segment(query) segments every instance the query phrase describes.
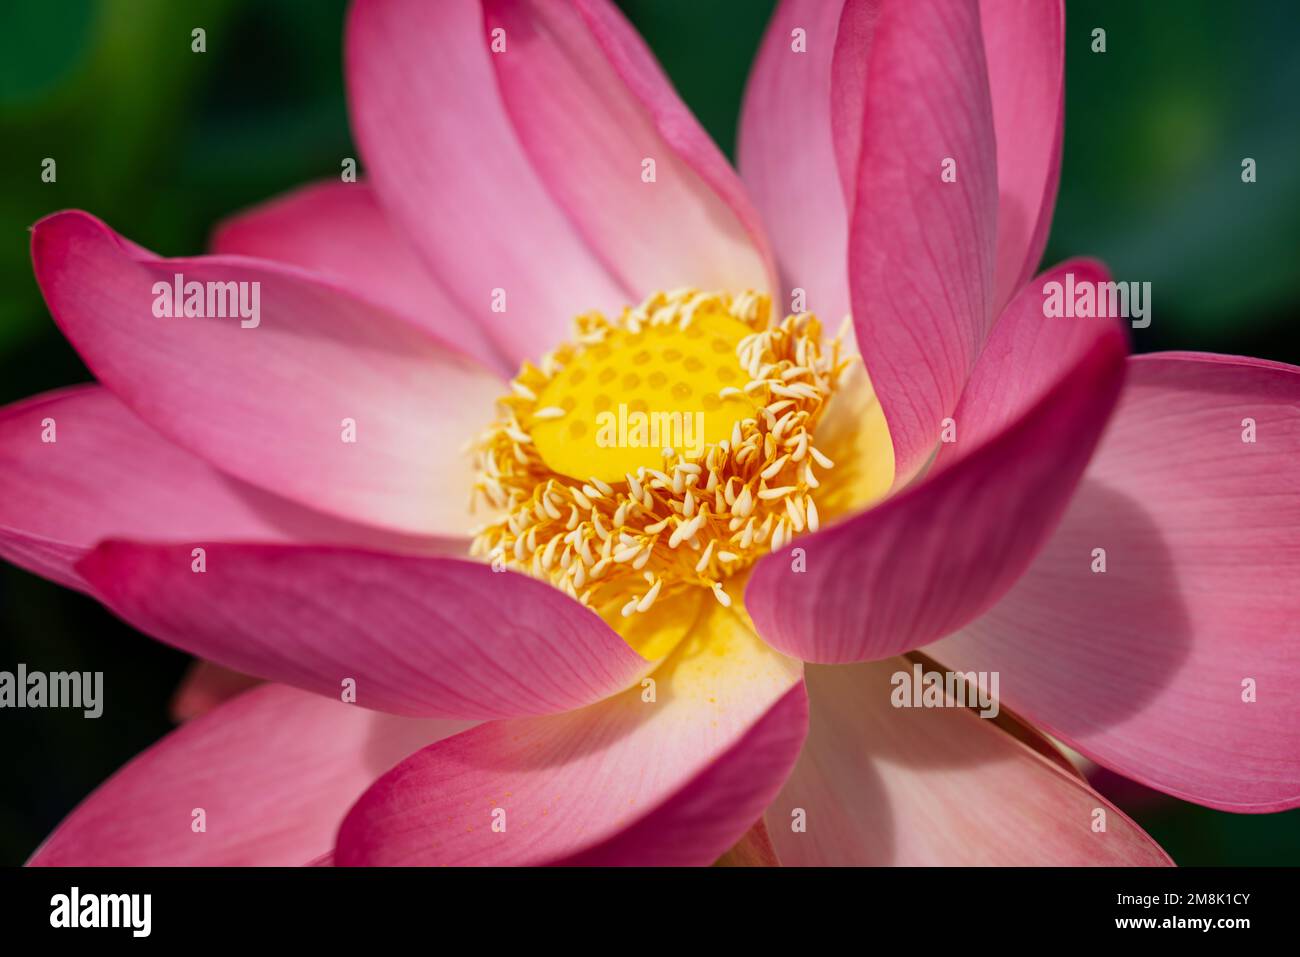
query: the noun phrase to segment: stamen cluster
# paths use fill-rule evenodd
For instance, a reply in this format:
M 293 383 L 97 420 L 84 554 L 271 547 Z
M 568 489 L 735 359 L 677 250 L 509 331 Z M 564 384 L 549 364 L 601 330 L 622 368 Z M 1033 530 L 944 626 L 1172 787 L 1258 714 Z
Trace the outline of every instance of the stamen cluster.
M 501 416 L 482 436 L 474 451 L 477 479 L 472 507 L 487 506 L 497 515 L 477 529 L 472 551 L 496 564 L 521 570 L 548 581 L 585 604 L 602 608 L 615 601 L 624 616 L 649 610 L 665 592 L 692 586 L 709 588 L 722 605 L 731 604 L 722 582 L 770 550 L 779 548 L 803 531 L 817 531 L 819 518 L 813 492 L 820 486 L 816 470 L 833 468 L 833 462 L 812 444 L 815 428 L 850 359 L 842 357 L 839 337 L 823 351 L 821 322 L 808 313 L 772 322 L 768 297 L 753 292 L 738 296 L 682 290 L 655 294 L 611 323 L 600 312 L 578 316 L 576 340 L 553 351 L 537 366 L 525 364 L 500 406 Z M 583 351 L 601 344 L 616 328 L 633 333 L 670 323 L 685 335 L 700 309 L 721 309 L 754 330 L 737 343 L 736 354 L 749 382 L 719 389 L 720 398 L 741 391 L 753 400 L 754 415 L 734 422 L 729 438 L 706 446 L 702 458 L 688 462 L 678 450 L 664 448 L 659 468 L 642 467 L 617 482 L 575 479 L 551 470 L 534 446 L 529 425 L 565 414 L 560 406 L 539 406 L 538 398 L 555 375 Z

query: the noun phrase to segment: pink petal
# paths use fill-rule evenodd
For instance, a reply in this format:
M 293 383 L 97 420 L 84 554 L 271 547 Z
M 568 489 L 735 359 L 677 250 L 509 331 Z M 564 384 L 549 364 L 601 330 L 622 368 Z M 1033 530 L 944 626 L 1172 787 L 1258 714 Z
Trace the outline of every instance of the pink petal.
M 208 661 L 197 660 L 188 669 L 170 704 L 169 712 L 173 720 L 179 723 L 198 717 L 211 711 L 226 701 L 249 689 L 262 683 L 260 679 L 220 666 Z
M 980 11 L 996 135 L 999 190 L 995 310 L 999 310 L 1034 273 L 1046 244 L 1059 180 L 1064 111 L 1064 44 L 1065 24 L 1063 0 L 981 0 Z
M 839 181 L 849 212 L 855 207 L 869 84 L 869 68 L 876 27 L 884 0 L 843 0 L 831 67 L 831 128 Z
M 785 693 L 741 738 L 659 806 L 631 826 L 598 845 L 556 862 L 579 866 L 693 866 L 711 862 L 737 841 L 736 833 L 746 822 L 758 818 L 776 795 L 801 750 L 807 728 L 809 703 L 801 683 Z
M 1028 284 L 1004 311 L 962 395 L 955 414 L 958 441 L 940 445 L 931 474 L 941 471 L 970 456 L 1026 415 L 1049 396 L 1076 365 L 1085 362 L 1093 351 L 1103 347 L 1112 359 L 1128 350 L 1122 323 L 1106 318 L 1050 318 L 1045 315 L 1048 284 L 1059 283 L 1065 290 L 1072 281 L 1076 290 L 1089 283 L 1094 289 L 1111 278 L 1105 266 L 1096 260 L 1072 259 L 1053 267 Z
M 406 553 L 449 549 L 450 542 L 391 534 L 317 513 L 220 473 L 195 456 L 170 443 L 134 416 L 114 395 L 97 385 L 83 385 L 40 395 L 0 409 L 0 555 L 36 573 L 81 591 L 88 587 L 72 567 L 100 540 L 112 537 L 181 541 L 221 538 L 248 541 L 304 541 L 361 545 Z
M 1073 271 L 1078 282 L 1105 279 L 1100 266 L 1077 260 L 1061 266 L 1025 287 L 1004 313 L 955 412 L 957 443 L 943 447 L 930 474 L 880 506 L 795 542 L 806 554 L 806 572 L 796 574 L 787 549 L 760 560 L 746 590 L 745 604 L 763 637 L 779 649 L 808 661 L 843 662 L 880 658 L 916 648 L 962 627 L 993 604 L 1023 572 L 1058 522 L 1116 401 L 1124 371 L 1125 341 L 1119 324 L 1110 319 L 1044 319 L 1042 284 Z
M 491 722 L 415 754 L 381 779 L 355 805 L 340 830 L 335 860 L 341 865 L 492 864 L 591 864 L 698 865 L 712 863 L 748 830 L 793 766 L 806 726 L 806 704 L 797 664 L 771 652 L 730 613 L 718 610 L 708 628 L 697 628 L 690 645 L 655 671 L 656 701 L 646 702 L 639 686 L 582 711 L 547 718 Z M 494 810 L 504 810 L 506 831 L 493 831 Z
M 536 359 L 572 335 L 572 317 L 596 308 L 617 309 L 634 297 L 606 272 L 534 172 L 504 111 L 480 4 L 473 0 L 429 4 L 424 0 L 360 0 L 349 13 L 346 41 L 346 67 L 352 124 L 372 182 L 385 208 L 404 228 L 440 282 L 493 339 L 509 360 Z M 493 312 L 494 289 L 505 291 L 505 311 Z
M 488 30 L 504 29 L 508 51 L 493 57 L 505 106 L 524 148 L 543 181 L 611 271 L 639 296 L 688 285 L 708 289 L 768 290 L 771 284 L 766 245 L 759 223 L 732 168 L 678 97 L 644 42 L 608 0 L 498 2 L 486 0 Z M 655 163 L 653 182 L 644 181 L 647 158 Z
M 1089 471 L 1056 534 L 1022 579 L 990 613 L 933 649 L 949 666 L 1000 671 L 1005 702 L 1102 766 L 1185 800 L 1236 812 L 1270 812 L 1300 805 L 1300 529 L 1300 416 L 1300 368 L 1257 360 L 1174 353 L 1133 358 L 1121 405 Z M 1241 441 L 1246 418 L 1255 421 L 1256 442 Z M 1096 548 L 1105 549 L 1106 572 L 1093 573 Z M 1243 681 L 1255 682 L 1257 701 L 1243 702 Z
M 466 728 L 465 722 L 396 718 L 280 686 L 268 685 L 251 691 L 178 728 L 132 760 L 80 804 L 46 840 L 27 863 L 34 866 L 299 866 L 327 854 L 339 822 L 349 806 L 379 774 L 416 749 Z M 194 831 L 196 808 L 204 811 L 206 831 Z
M 894 708 L 891 675 L 901 671 L 910 683 L 913 663 L 897 658 L 875 663 L 806 669 L 811 718 L 808 737 L 796 768 L 766 814 L 769 833 L 783 865 L 1026 866 L 1061 865 L 1163 866 L 1172 862 L 1138 826 L 1078 778 L 1000 729 L 993 721 L 963 707 L 927 708 Z M 1093 830 L 1098 810 L 1104 812 L 1105 831 Z M 801 809 L 806 831 L 794 831 L 797 809 Z
M 488 367 L 510 375 L 516 370 L 502 359 L 479 324 L 467 316 L 432 276 L 410 243 L 395 230 L 368 183 L 330 180 L 315 183 L 229 218 L 218 227 L 211 244 L 214 253 L 244 255 L 297 265 L 321 273 L 356 294 L 421 327 Z
M 551 586 L 512 572 L 495 573 L 488 565 L 452 559 L 387 555 L 340 548 L 207 544 L 204 573 L 194 573 L 191 546 L 159 546 L 112 540 L 101 545 L 77 566 L 103 602 L 135 627 L 163 641 L 234 670 L 339 698 L 348 678 L 354 680 L 356 701 L 360 706 L 409 715 L 478 718 L 547 714 L 587 705 L 628 686 L 647 664 L 594 614 Z
M 807 293 L 808 309 L 834 322 L 850 311 L 846 267 L 847 227 L 846 196 L 854 197 L 872 46 L 880 2 L 823 2 L 819 0 L 783 0 L 772 19 L 748 86 L 739 139 L 740 166 L 746 184 L 762 213 L 778 255 L 785 288 L 800 287 Z M 1031 276 L 1045 245 L 1059 176 L 1063 107 L 1064 20 L 1060 3 L 1047 0 L 982 0 L 980 13 L 997 151 L 998 211 L 993 316 Z M 792 50 L 792 30 L 805 30 L 806 52 Z
M 38 222 L 32 240 L 36 276 L 57 323 L 97 377 L 143 419 L 168 438 L 239 478 L 329 513 L 399 531 L 424 534 L 463 534 L 472 524 L 466 508 L 472 479 L 468 459 L 460 450 L 490 420 L 500 381 L 469 359 L 445 349 L 424 332 L 296 267 L 238 256 L 161 260 L 127 243 L 89 214 L 65 211 Z M 179 273 L 186 282 L 260 282 L 260 325 L 245 328 L 240 318 L 156 318 L 154 283 L 172 284 Z M 343 442 L 344 419 L 355 421 L 356 443 Z
M 849 271 L 853 314 L 858 343 L 891 430 L 900 485 L 918 471 L 938 443 L 941 420 L 952 413 L 993 322 L 997 187 L 994 127 L 976 1 L 913 0 L 882 5 L 870 44 L 849 237 Z M 947 158 L 956 161 L 956 182 L 943 182 L 940 174 Z M 837 137 L 850 134 L 852 122 L 836 122 Z
M 842 4 L 820 0 L 783 0 L 772 17 L 747 85 L 738 138 L 739 164 L 743 180 L 761 213 L 777 255 L 784 290 L 804 289 L 807 311 L 815 312 L 833 327 L 850 311 L 847 269 L 847 209 L 837 169 L 831 125 L 832 107 L 831 71 Z M 806 51 L 798 53 L 792 46 L 794 29 L 803 29 Z

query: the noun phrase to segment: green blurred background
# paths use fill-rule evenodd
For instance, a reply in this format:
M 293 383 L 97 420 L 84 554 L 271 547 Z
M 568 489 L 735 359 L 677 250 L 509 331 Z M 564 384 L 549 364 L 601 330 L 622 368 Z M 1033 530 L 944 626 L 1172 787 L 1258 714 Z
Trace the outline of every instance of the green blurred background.
M 89 210 L 135 241 L 166 256 L 199 252 L 220 218 L 308 180 L 338 175 L 340 158 L 355 155 L 347 124 L 341 68 L 342 0 L 5 0 L 0 18 L 0 403 L 91 377 L 51 323 L 31 274 L 27 229 L 45 213 L 72 206 Z M 1133 335 L 1137 351 L 1177 348 L 1241 353 L 1300 364 L 1300 338 L 1294 331 L 1300 292 L 1300 4 L 1258 0 L 1227 5 L 1211 0 L 1091 0 L 1068 8 L 1066 144 L 1060 193 L 1046 261 L 1087 253 L 1105 258 L 1118 278 L 1153 282 L 1154 321 Z M 92 722 L 59 710 L 0 712 L 0 864 L 21 863 L 64 815 L 111 772 L 170 728 L 165 705 L 188 660 L 126 627 L 86 599 L 0 563 L 0 670 L 24 661 L 44 670 L 106 670 L 109 716 Z M 732 153 L 743 83 L 773 2 L 769 0 L 622 0 L 623 8 L 649 40 L 685 99 L 725 151 Z M 1270 816 L 1229 816 L 1119 785 L 1110 792 L 1182 864 L 1300 864 L 1300 811 Z M 1258 183 L 1241 183 L 1241 159 L 1257 160 Z M 1090 52 L 1092 28 L 1107 29 L 1107 53 Z M 207 30 L 207 53 L 191 53 L 190 30 Z M 40 181 L 43 158 L 57 159 L 57 183 Z

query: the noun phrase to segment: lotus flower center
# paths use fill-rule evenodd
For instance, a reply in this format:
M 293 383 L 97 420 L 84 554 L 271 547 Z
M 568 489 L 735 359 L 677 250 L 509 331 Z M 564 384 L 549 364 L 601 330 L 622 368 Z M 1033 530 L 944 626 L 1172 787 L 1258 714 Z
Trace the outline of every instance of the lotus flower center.
M 821 324 L 809 313 L 772 322 L 770 299 L 754 292 L 736 296 L 685 291 L 655 294 L 614 321 L 595 311 L 577 317 L 575 337 L 534 366 L 526 362 L 500 404 L 500 417 L 476 445 L 474 509 L 485 504 L 495 517 L 477 529 L 473 550 L 499 567 L 513 567 L 550 582 L 585 604 L 600 608 L 616 601 L 624 616 L 648 610 L 662 594 L 690 587 L 708 588 L 723 605 L 731 603 L 722 583 L 770 550 L 780 548 L 796 534 L 818 529 L 817 472 L 833 465 L 813 444 L 813 432 L 848 360 L 842 358 L 839 338 L 823 349 Z

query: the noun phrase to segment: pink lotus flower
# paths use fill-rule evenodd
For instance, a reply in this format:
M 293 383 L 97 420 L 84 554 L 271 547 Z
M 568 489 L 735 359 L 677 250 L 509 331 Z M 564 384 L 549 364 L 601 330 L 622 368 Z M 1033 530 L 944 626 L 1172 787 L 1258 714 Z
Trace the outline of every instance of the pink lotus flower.
M 1045 2 L 783 2 L 749 81 L 736 175 L 676 96 L 646 47 L 607 2 L 361 0 L 347 22 L 348 93 L 369 182 L 316 184 L 224 224 L 208 257 L 162 260 L 81 211 L 52 214 L 33 229 L 34 269 L 53 316 L 101 384 L 53 392 L 4 409 L 0 550 L 10 560 L 94 597 L 141 630 L 213 663 L 267 680 L 170 733 L 103 784 L 45 841 L 32 863 L 711 863 L 752 829 L 750 851 L 786 863 L 1168 863 L 1152 840 L 1088 786 L 1037 727 L 1111 771 L 1208 807 L 1261 813 L 1300 805 L 1300 655 L 1295 644 L 1300 554 L 1300 369 L 1252 359 L 1180 353 L 1129 358 L 1118 320 L 1044 318 L 1046 281 L 1105 282 L 1101 265 L 1076 260 L 1035 279 L 1057 186 L 1062 124 L 1063 11 Z M 593 443 L 591 412 L 655 388 L 702 412 L 706 442 L 693 453 Z M 983 720 L 968 708 L 893 708 L 891 675 L 913 664 L 1000 674 L 1000 702 L 1023 719 Z M 155 317 L 150 308 L 179 273 L 187 283 L 260 283 L 260 320 Z M 769 314 L 802 298 L 807 312 L 852 323 L 839 346 L 812 316 Z

